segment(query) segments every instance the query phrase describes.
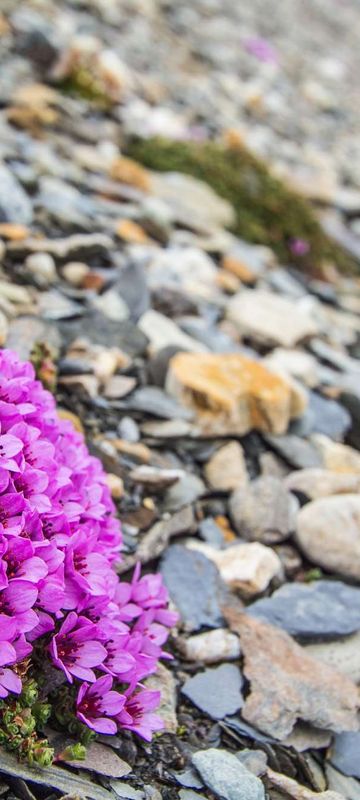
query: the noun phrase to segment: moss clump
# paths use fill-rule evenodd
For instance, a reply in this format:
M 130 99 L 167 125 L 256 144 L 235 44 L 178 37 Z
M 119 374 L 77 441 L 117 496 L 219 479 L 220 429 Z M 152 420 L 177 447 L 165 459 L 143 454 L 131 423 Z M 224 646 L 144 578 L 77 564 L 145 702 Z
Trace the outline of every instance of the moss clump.
M 216 142 L 197 143 L 172 141 L 161 138 L 144 140 L 135 139 L 127 144 L 127 154 L 148 168 L 159 171 L 175 171 L 189 174 L 206 182 L 221 196 L 229 201 L 235 209 L 236 219 L 232 232 L 247 241 L 270 246 L 276 253 L 282 263 L 292 262 L 314 274 L 321 274 L 321 269 L 325 262 L 333 262 L 342 271 L 355 272 L 358 268 L 354 260 L 324 233 L 309 203 L 271 174 L 266 165 L 241 146 L 232 147 Z M 297 239 L 303 239 L 309 246 L 309 252 L 303 256 L 296 257 L 291 253 L 290 244 Z
M 90 71 L 85 68 L 75 69 L 65 78 L 57 83 L 57 88 L 64 93 L 85 100 L 93 105 L 100 110 L 104 111 L 108 111 L 112 108 L 112 103 L 103 88 L 100 82 L 94 77 Z

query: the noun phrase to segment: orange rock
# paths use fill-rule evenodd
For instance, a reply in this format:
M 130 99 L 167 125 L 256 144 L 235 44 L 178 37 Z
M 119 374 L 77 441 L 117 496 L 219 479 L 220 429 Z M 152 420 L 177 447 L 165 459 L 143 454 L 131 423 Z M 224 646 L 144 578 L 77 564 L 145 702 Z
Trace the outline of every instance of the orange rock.
M 19 127 L 36 131 L 44 126 L 52 125 L 58 120 L 58 112 L 55 107 L 58 99 L 57 94 L 54 89 L 44 84 L 37 83 L 23 86 L 22 86 L 14 93 L 13 100 L 13 105 L 7 111 L 8 120 Z
M 18 224 L 12 223 L 0 223 L 0 238 L 7 239 L 13 241 L 18 241 L 26 239 L 30 232 L 26 226 Z
M 216 275 L 216 282 L 220 289 L 229 294 L 235 294 L 239 291 L 241 284 L 239 278 L 234 274 L 224 269 L 219 269 Z
M 110 174 L 112 178 L 126 184 L 131 185 L 145 192 L 149 191 L 151 186 L 151 181 L 149 172 L 143 167 L 135 161 L 129 158 L 122 157 L 115 159 L 110 169 Z
M 93 271 L 91 271 L 84 276 L 82 283 L 82 288 L 87 289 L 91 289 L 97 292 L 103 288 L 105 281 L 104 277 L 97 273 Z
M 135 443 L 129 442 L 125 440 L 119 439 L 111 440 L 111 444 L 115 447 L 117 451 L 132 458 L 138 462 L 148 464 L 151 458 L 151 452 L 147 446 L 139 442 Z
M 137 223 L 127 219 L 123 219 L 116 225 L 116 231 L 117 235 L 125 241 L 134 244 L 147 244 L 151 242 L 150 238 L 147 235 L 143 228 Z
M 222 515 L 218 515 L 214 518 L 216 523 L 221 530 L 223 534 L 225 541 L 228 542 L 236 541 L 237 537 L 233 530 L 231 529 L 230 524 L 228 518 Z
M 224 270 L 226 270 L 239 278 L 242 283 L 249 284 L 255 284 L 257 277 L 252 271 L 250 267 L 243 261 L 233 256 L 229 255 L 224 255 L 222 262 L 222 266 Z
M 6 18 L 3 14 L 0 14 L 0 36 L 6 35 L 10 30 L 10 27 L 8 22 Z
M 279 434 L 285 433 L 296 408 L 296 414 L 304 413 L 306 401 L 304 396 L 302 409 L 298 397 L 294 403 L 294 387 L 284 379 L 268 371 L 261 363 L 247 358 L 239 354 L 222 354 L 178 353 L 171 359 L 167 379 L 167 391 L 185 405 L 194 410 L 197 416 L 197 421 L 204 433 L 227 434 L 244 434 L 252 429 Z

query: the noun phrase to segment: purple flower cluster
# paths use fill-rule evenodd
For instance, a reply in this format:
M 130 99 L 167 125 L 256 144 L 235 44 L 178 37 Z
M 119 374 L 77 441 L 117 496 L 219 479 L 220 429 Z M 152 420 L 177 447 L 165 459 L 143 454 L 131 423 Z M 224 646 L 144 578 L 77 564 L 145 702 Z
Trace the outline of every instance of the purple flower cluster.
M 147 739 L 162 726 L 153 711 L 159 701 L 159 693 L 148 690 L 141 684 L 145 677 L 156 671 L 158 659 L 167 655 L 162 649 L 170 627 L 177 619 L 167 608 L 167 593 L 159 575 L 140 576 L 137 568 L 131 583 L 120 582 L 113 565 L 121 549 L 121 533 L 101 463 L 89 454 L 82 437 L 67 420 L 59 420 L 53 398 L 35 378 L 32 364 L 20 362 L 15 353 L 4 349 L 0 354 L 0 698 L 19 693 L 22 687 L 16 665 L 30 656 L 34 642 L 44 643 L 44 654 L 57 669 L 62 670 L 68 683 L 77 685 L 76 714 L 79 720 L 98 732 L 114 734 L 120 727 L 130 729 Z

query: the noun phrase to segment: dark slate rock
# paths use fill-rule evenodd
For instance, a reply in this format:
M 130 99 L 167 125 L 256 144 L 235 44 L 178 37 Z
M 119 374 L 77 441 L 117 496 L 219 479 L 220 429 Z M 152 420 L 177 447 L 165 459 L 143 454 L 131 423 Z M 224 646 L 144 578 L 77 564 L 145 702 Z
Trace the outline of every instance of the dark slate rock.
M 308 441 L 302 439 L 295 435 L 291 434 L 281 436 L 277 436 L 266 434 L 264 438 L 271 448 L 292 466 L 297 469 L 301 469 L 322 466 L 323 462 L 321 456 L 315 447 Z
M 214 719 L 221 720 L 228 714 L 235 714 L 243 704 L 243 698 L 241 692 L 243 681 L 240 671 L 234 664 L 222 664 L 221 666 L 212 669 L 208 669 L 188 679 L 182 688 L 182 693 L 198 708 Z
M 32 204 L 30 199 L 19 182 L 10 170 L 5 164 L 0 164 L 0 222 L 18 223 L 24 225 L 31 225 L 33 218 L 33 213 Z
M 248 738 L 254 741 L 266 744 L 274 744 L 278 741 L 262 733 L 248 723 L 243 720 L 239 715 L 235 717 L 226 717 L 224 721 L 227 726 L 232 730 L 233 730 L 241 736 Z
M 144 267 L 141 263 L 133 261 L 120 270 L 119 274 L 119 278 L 116 283 L 116 287 L 120 295 L 124 300 L 130 311 L 131 317 L 136 322 L 150 307 L 150 295 L 146 280 L 146 275 Z
M 269 598 L 260 599 L 247 607 L 247 614 L 282 628 L 292 635 L 309 639 L 316 638 L 329 639 L 353 633 L 360 630 L 360 589 L 349 586 L 339 581 L 324 580 L 312 583 L 308 585 L 296 583 L 286 584 L 279 589 Z
M 357 391 L 347 391 L 341 394 L 341 402 L 346 408 L 349 413 L 351 421 L 351 426 L 348 432 L 346 441 L 353 447 L 360 450 L 360 383 L 359 376 L 356 376 L 357 387 Z
M 202 554 L 180 545 L 174 545 L 168 549 L 162 561 L 161 570 L 165 584 L 168 589 L 171 598 L 179 611 L 183 624 L 191 631 L 196 631 L 202 627 L 215 628 L 221 627 L 224 622 L 220 608 L 221 599 L 226 591 L 216 566 Z
M 170 360 L 176 353 L 180 351 L 179 347 L 172 345 L 170 345 L 160 350 L 149 360 L 148 364 L 149 382 L 160 387 L 164 387 Z
M 346 775 L 360 778 L 360 760 L 359 756 L 360 750 L 360 732 L 353 733 L 351 732 L 345 732 L 335 736 L 330 759 L 332 764 L 339 770 Z
M 133 357 L 145 354 L 148 341 L 146 337 L 135 324 L 127 320 L 119 322 L 115 322 L 107 318 L 100 311 L 89 311 L 89 312 L 80 319 L 68 320 L 64 323 L 60 323 L 59 327 L 66 347 L 79 337 L 85 337 L 93 343 L 103 345 L 107 347 L 118 347 Z
M 313 415 L 312 432 L 324 434 L 337 441 L 342 441 L 347 431 L 351 426 L 351 417 L 347 409 L 334 400 L 325 398 L 314 392 L 309 392 L 309 410 Z
M 184 408 L 174 399 L 157 386 L 146 386 L 135 391 L 128 400 L 124 403 L 124 407 L 129 410 L 135 410 L 163 419 L 182 419 L 189 420 L 193 418 L 193 412 L 189 409 Z

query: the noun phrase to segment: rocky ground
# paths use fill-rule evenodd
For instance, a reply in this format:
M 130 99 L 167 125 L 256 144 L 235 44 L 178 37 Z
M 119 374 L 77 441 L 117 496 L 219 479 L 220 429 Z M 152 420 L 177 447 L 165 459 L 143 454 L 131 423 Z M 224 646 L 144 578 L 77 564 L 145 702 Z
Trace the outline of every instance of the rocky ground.
M 357 98 L 359 4 L 356 0 L 289 0 L 279 8 L 268 0 L 236 3 L 226 0 L 162 0 L 75 0 L 65 3 L 0 1 L 0 340 L 34 363 L 43 382 L 56 392 L 59 407 L 86 435 L 90 450 L 102 459 L 123 524 L 125 547 L 120 572 L 126 575 L 140 559 L 145 569 L 160 569 L 181 619 L 170 644 L 175 658 L 160 669 L 151 684 L 162 689 L 166 733 L 149 745 L 126 735 L 90 745 L 86 763 L 36 772 L 0 753 L 0 795 L 6 800 L 47 800 L 63 795 L 101 800 L 202 800 L 217 797 L 229 800 L 359 800 L 360 563 L 360 280 L 339 272 L 331 262 L 314 264 L 311 274 L 300 268 L 309 242 L 293 240 L 294 263 L 280 263 L 271 247 L 245 242 L 230 232 L 236 211 L 206 184 L 180 173 L 154 173 L 125 156 L 131 136 L 195 140 L 224 136 L 266 158 L 272 170 L 310 197 L 322 226 L 360 261 L 360 114 Z M 55 747 L 64 740 L 50 731 Z

